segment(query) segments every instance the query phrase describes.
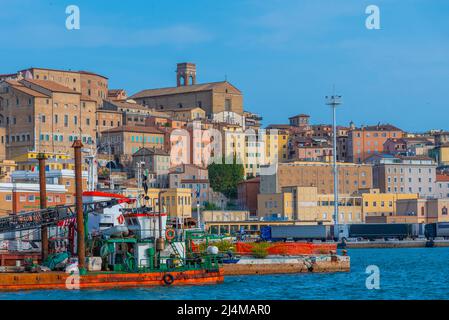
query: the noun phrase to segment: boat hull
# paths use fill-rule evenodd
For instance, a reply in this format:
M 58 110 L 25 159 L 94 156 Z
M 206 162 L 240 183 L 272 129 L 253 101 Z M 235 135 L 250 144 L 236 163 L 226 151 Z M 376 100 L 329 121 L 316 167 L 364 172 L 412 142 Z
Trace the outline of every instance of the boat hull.
M 109 273 L 103 272 L 89 273 L 78 277 L 62 272 L 30 273 L 6 273 L 0 274 L 0 291 L 37 290 L 44 290 L 48 289 L 57 290 L 84 289 L 106 289 L 129 288 L 160 286 L 169 286 L 164 281 L 164 276 L 170 273 L 173 277 L 173 282 L 169 285 L 202 285 L 223 283 L 224 279 L 224 273 L 222 267 L 217 271 L 193 270 L 170 272 L 127 273 Z

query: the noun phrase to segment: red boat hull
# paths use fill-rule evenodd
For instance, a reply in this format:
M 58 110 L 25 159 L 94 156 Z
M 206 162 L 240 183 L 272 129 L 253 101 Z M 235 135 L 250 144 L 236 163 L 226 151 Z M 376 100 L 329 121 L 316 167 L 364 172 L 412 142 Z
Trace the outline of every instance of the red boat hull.
M 101 272 L 91 273 L 77 277 L 63 272 L 31 273 L 6 273 L 0 274 L 0 291 L 37 290 L 51 289 L 56 290 L 85 289 L 98 289 L 129 288 L 158 286 L 167 286 L 163 279 L 165 274 L 171 274 L 173 277 L 173 282 L 169 285 L 201 285 L 222 283 L 224 280 L 224 273 L 221 267 L 218 271 L 192 270 L 185 271 L 167 272 L 131 273 L 111 273 Z

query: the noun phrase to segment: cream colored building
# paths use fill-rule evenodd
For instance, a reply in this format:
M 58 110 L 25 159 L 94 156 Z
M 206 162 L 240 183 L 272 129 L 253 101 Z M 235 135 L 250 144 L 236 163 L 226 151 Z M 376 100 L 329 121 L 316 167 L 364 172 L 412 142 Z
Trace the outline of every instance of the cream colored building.
M 152 148 L 163 149 L 165 144 L 165 133 L 154 127 L 134 126 L 121 126 L 116 128 L 110 129 L 102 132 L 100 139 L 100 149 L 106 153 L 110 151 L 110 153 L 115 155 L 125 162 L 127 161 L 131 161 L 131 156 L 141 148 Z

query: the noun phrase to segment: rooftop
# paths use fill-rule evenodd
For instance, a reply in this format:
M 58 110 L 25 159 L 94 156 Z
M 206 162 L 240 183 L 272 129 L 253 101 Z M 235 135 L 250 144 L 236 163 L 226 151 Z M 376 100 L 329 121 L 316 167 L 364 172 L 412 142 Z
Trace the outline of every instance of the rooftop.
M 103 133 L 112 133 L 127 132 L 146 133 L 164 134 L 165 133 L 155 127 L 137 126 L 121 126 L 115 128 L 109 129 L 102 132 Z
M 67 93 L 72 94 L 80 94 L 80 93 L 69 88 L 52 81 L 48 80 L 25 79 L 24 79 L 19 81 L 19 82 L 25 86 L 29 87 L 31 85 L 35 85 L 53 92 Z
M 236 88 L 226 81 L 222 81 L 218 82 L 214 82 L 184 86 L 170 87 L 153 89 L 149 89 L 143 90 L 131 96 L 132 99 L 159 96 L 178 94 L 184 93 L 204 91 L 208 91 L 212 90 L 221 85 L 225 84 L 230 85 L 240 92 L 240 90 Z

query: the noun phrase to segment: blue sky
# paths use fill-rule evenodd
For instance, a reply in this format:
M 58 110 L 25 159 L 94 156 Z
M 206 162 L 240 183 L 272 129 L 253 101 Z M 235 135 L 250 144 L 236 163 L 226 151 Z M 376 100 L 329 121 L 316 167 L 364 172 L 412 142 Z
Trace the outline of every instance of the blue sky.
M 331 119 L 331 112 L 324 104 L 324 96 L 331 93 L 334 84 L 345 101 L 338 114 L 340 124 L 347 124 L 352 120 L 358 125 L 390 122 L 406 130 L 423 131 L 431 129 L 449 129 L 449 99 L 445 96 L 449 89 L 449 1 L 441 0 L 295 0 L 217 0 L 78 1 L 0 0 L 0 36 L 6 46 L 0 48 L 0 73 L 13 72 L 30 66 L 95 71 L 110 78 L 110 88 L 125 88 L 130 95 L 144 88 L 174 86 L 176 63 L 188 61 L 197 63 L 197 79 L 200 83 L 227 79 L 243 91 L 245 109 L 260 113 L 264 118 L 264 124 L 286 122 L 289 116 L 300 113 L 310 113 L 312 123 L 328 123 Z M 79 6 L 81 14 L 81 29 L 69 31 L 65 27 L 65 7 L 72 4 Z M 365 8 L 371 4 L 380 6 L 381 30 L 365 29 Z

